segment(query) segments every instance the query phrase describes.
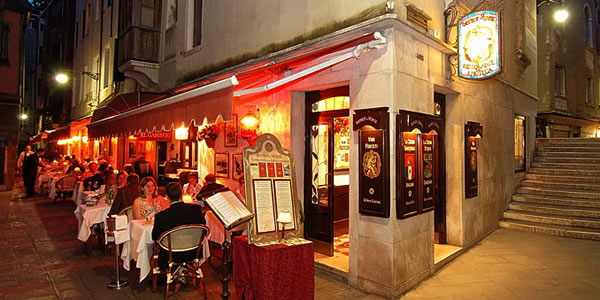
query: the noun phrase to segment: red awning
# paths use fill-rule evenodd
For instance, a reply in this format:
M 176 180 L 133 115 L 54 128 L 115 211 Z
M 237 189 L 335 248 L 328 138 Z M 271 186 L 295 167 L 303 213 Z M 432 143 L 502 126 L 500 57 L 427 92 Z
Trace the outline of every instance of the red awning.
M 49 135 L 45 132 L 43 132 L 37 135 L 33 136 L 32 135 L 29 139 L 29 143 L 32 144 L 36 144 L 40 142 L 41 142 L 42 139 L 46 139 L 48 136 Z
M 116 95 L 95 110 L 91 120 L 92 122 L 96 121 L 134 109 L 165 98 L 165 94 L 160 93 L 140 92 L 138 91 L 129 93 Z
M 48 135 L 47 142 L 56 142 L 61 139 L 66 139 L 70 137 L 70 125 L 69 125 L 58 128 L 52 132 L 48 131 Z
M 92 117 L 92 122 L 87 126 L 89 139 L 96 139 L 105 137 L 126 136 L 152 132 L 170 130 L 183 125 L 187 127 L 193 122 L 199 125 L 206 119 L 209 123 L 215 122 L 219 116 L 225 120 L 230 120 L 232 111 L 232 104 L 233 86 L 237 84 L 236 76 L 204 85 L 163 99 L 150 101 L 146 104 L 109 116 L 103 117 L 107 110 L 102 111 Z

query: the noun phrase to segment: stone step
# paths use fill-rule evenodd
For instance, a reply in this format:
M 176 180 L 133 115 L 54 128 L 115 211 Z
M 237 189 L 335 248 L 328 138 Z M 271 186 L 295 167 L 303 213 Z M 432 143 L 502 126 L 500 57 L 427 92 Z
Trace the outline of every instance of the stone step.
M 579 157 L 584 158 L 582 157 L 591 158 L 600 158 L 600 151 L 598 152 L 567 152 L 569 151 L 561 152 L 544 152 L 536 151 L 535 153 L 535 157 Z
M 579 192 L 600 193 L 600 185 L 596 184 L 582 183 L 553 182 L 531 180 L 527 179 L 522 181 L 521 182 L 521 186 L 526 187 L 534 187 L 548 189 L 557 189 L 573 191 Z
M 546 144 L 565 143 L 600 143 L 600 138 L 592 137 L 590 138 L 537 138 L 536 141 L 539 144 Z
M 556 146 L 552 145 L 554 146 L 546 146 L 536 147 L 537 151 L 542 152 L 599 152 L 600 148 L 598 147 L 585 147 L 578 145 L 574 145 Z
M 533 174 L 552 175 L 567 176 L 590 177 L 600 177 L 600 170 L 584 169 L 586 170 L 578 169 L 562 169 L 542 168 L 538 168 L 532 167 L 527 173 Z
M 579 199 L 567 198 L 560 198 L 556 197 L 539 195 L 531 194 L 515 194 L 511 197 L 513 201 L 532 203 L 541 204 L 547 204 L 557 206 L 564 206 L 586 208 L 595 208 L 600 209 L 600 201 L 594 200 Z
M 565 226 L 580 227 L 589 228 L 600 229 L 600 219 L 596 218 L 573 217 L 569 217 L 545 214 L 530 212 L 511 210 L 509 209 L 503 213 L 503 219 L 509 219 L 525 221 L 537 223 L 549 224 Z
M 539 162 L 535 162 L 535 161 L 531 163 L 531 167 L 540 168 L 561 169 L 587 169 L 596 170 L 600 171 L 600 166 L 594 164 L 572 163 L 555 163 Z
M 544 224 L 519 220 L 503 219 L 499 221 L 499 226 L 502 228 L 526 231 L 546 234 L 564 237 L 583 239 L 600 241 L 600 230 L 567 226 L 554 225 L 550 224 Z
M 581 164 L 597 165 L 600 169 L 600 158 L 575 157 L 544 157 L 536 156 L 533 161 L 535 162 L 548 163 L 558 163 Z
M 519 187 L 518 192 L 522 194 L 531 194 L 538 195 L 555 197 L 560 198 L 583 199 L 596 200 L 600 200 L 600 193 L 573 191 L 567 190 L 553 189 L 533 187 Z
M 600 177 L 596 176 L 571 176 L 549 175 L 541 174 L 525 173 L 525 179 L 530 180 L 547 182 L 562 183 L 579 183 L 584 184 L 582 183 L 595 184 L 600 184 Z
M 565 206 L 545 204 L 539 204 L 514 201 L 509 202 L 509 209 L 517 211 L 530 212 L 542 214 L 553 215 L 558 216 L 573 217 L 596 218 L 600 221 L 600 209 L 576 207 L 577 206 Z

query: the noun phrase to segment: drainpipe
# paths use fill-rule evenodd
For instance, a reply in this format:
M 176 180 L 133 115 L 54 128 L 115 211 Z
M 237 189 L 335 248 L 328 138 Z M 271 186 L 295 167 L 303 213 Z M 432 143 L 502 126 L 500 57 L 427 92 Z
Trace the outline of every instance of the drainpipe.
M 99 60 L 97 73 L 102 75 L 103 53 L 103 29 L 104 7 L 104 0 L 99 0 L 100 2 L 100 26 L 99 49 Z M 96 107 L 98 107 L 100 103 L 100 97 L 101 87 L 103 76 L 98 76 L 97 85 L 97 96 Z M 103 75 L 106 76 L 106 74 Z

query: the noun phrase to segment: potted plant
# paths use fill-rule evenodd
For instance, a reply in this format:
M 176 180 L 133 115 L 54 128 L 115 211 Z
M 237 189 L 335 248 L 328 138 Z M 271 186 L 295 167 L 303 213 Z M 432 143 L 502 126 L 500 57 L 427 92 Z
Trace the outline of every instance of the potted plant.
M 198 140 L 205 140 L 206 145 L 210 148 L 214 148 L 216 139 L 217 138 L 218 132 L 215 127 L 215 125 L 205 125 L 207 126 L 202 127 L 198 133 Z

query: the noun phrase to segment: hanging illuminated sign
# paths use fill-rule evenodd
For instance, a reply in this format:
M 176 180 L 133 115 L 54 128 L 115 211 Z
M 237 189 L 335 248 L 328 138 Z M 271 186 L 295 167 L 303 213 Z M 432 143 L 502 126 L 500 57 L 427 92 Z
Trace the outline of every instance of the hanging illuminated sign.
M 478 11 L 461 18 L 458 25 L 459 55 L 459 76 L 468 79 L 484 79 L 497 74 L 501 71 L 500 50 L 501 45 L 500 40 L 500 16 L 498 12 L 490 11 Z

